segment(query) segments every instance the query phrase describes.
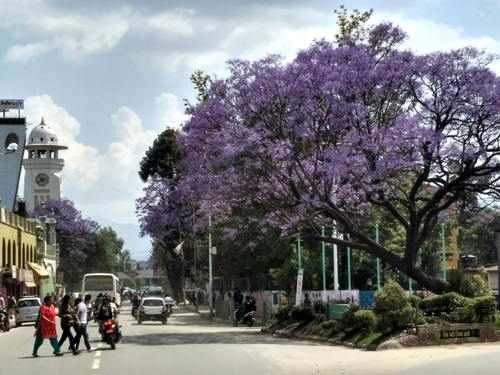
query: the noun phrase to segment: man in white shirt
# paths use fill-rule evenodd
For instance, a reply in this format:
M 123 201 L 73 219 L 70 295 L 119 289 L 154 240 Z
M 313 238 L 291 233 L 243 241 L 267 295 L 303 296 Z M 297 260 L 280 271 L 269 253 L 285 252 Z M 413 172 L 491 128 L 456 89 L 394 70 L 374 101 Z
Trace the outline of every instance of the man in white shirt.
M 90 346 L 89 340 L 89 336 L 87 330 L 88 320 L 87 311 L 89 306 L 91 302 L 91 295 L 87 294 L 82 302 L 78 305 L 77 316 L 81 323 L 80 328 L 81 335 L 80 336 L 75 344 L 75 348 L 78 349 L 80 342 L 80 337 L 83 336 L 86 347 L 89 352 L 96 349 Z

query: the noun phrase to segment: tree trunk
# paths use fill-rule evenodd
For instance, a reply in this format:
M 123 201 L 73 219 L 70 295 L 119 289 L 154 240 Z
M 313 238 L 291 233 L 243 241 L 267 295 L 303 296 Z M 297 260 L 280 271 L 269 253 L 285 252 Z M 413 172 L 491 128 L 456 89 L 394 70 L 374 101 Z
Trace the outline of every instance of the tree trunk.
M 415 281 L 428 290 L 438 295 L 445 293 L 447 285 L 447 282 L 443 279 L 432 276 L 427 275 L 422 271 L 417 268 L 412 264 L 409 269 L 405 273 Z

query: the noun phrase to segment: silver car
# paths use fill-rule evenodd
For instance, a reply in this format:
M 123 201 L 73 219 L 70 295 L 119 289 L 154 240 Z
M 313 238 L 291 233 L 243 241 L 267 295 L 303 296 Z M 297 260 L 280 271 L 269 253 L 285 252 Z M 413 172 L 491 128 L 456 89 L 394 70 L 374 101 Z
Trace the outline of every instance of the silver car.
M 35 297 L 26 297 L 28 298 L 23 298 L 19 300 L 17 305 L 15 317 L 16 321 L 16 326 L 19 327 L 24 323 L 35 322 L 37 318 L 41 304 L 40 298 Z

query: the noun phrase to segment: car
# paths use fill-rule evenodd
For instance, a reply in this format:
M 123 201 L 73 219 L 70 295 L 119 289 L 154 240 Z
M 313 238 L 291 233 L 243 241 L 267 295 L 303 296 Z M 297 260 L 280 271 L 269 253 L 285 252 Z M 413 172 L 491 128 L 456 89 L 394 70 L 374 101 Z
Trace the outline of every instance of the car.
M 41 302 L 40 298 L 36 297 L 24 297 L 19 300 L 17 304 L 15 317 L 16 323 L 16 327 L 22 326 L 22 323 L 31 323 L 36 321 L 38 316 L 39 310 L 41 306 Z
M 162 324 L 167 324 L 167 320 L 168 316 L 167 307 L 165 303 L 162 298 L 154 297 L 146 297 L 143 298 L 139 307 L 139 315 L 137 320 L 139 325 L 140 324 L 145 321 L 155 321 L 162 322 Z

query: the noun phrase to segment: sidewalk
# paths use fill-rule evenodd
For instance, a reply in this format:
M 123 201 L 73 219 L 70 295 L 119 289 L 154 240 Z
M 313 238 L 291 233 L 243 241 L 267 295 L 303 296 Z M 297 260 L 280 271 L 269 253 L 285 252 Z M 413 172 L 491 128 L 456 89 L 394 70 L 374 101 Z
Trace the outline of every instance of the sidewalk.
M 209 320 L 210 308 L 209 306 L 204 305 L 198 307 L 198 313 L 200 316 L 200 318 L 204 319 Z M 227 324 L 225 325 L 233 326 L 233 322 L 231 320 L 227 320 L 214 317 L 213 316 L 212 321 L 216 323 Z M 179 308 L 182 308 L 194 313 L 196 312 L 196 308 L 192 305 L 186 305 L 185 309 L 182 305 L 181 305 L 178 305 Z M 268 324 L 269 324 L 269 322 L 264 324 L 263 322 L 258 319 L 257 318 L 257 322 L 254 325 L 254 327 L 263 327 Z

